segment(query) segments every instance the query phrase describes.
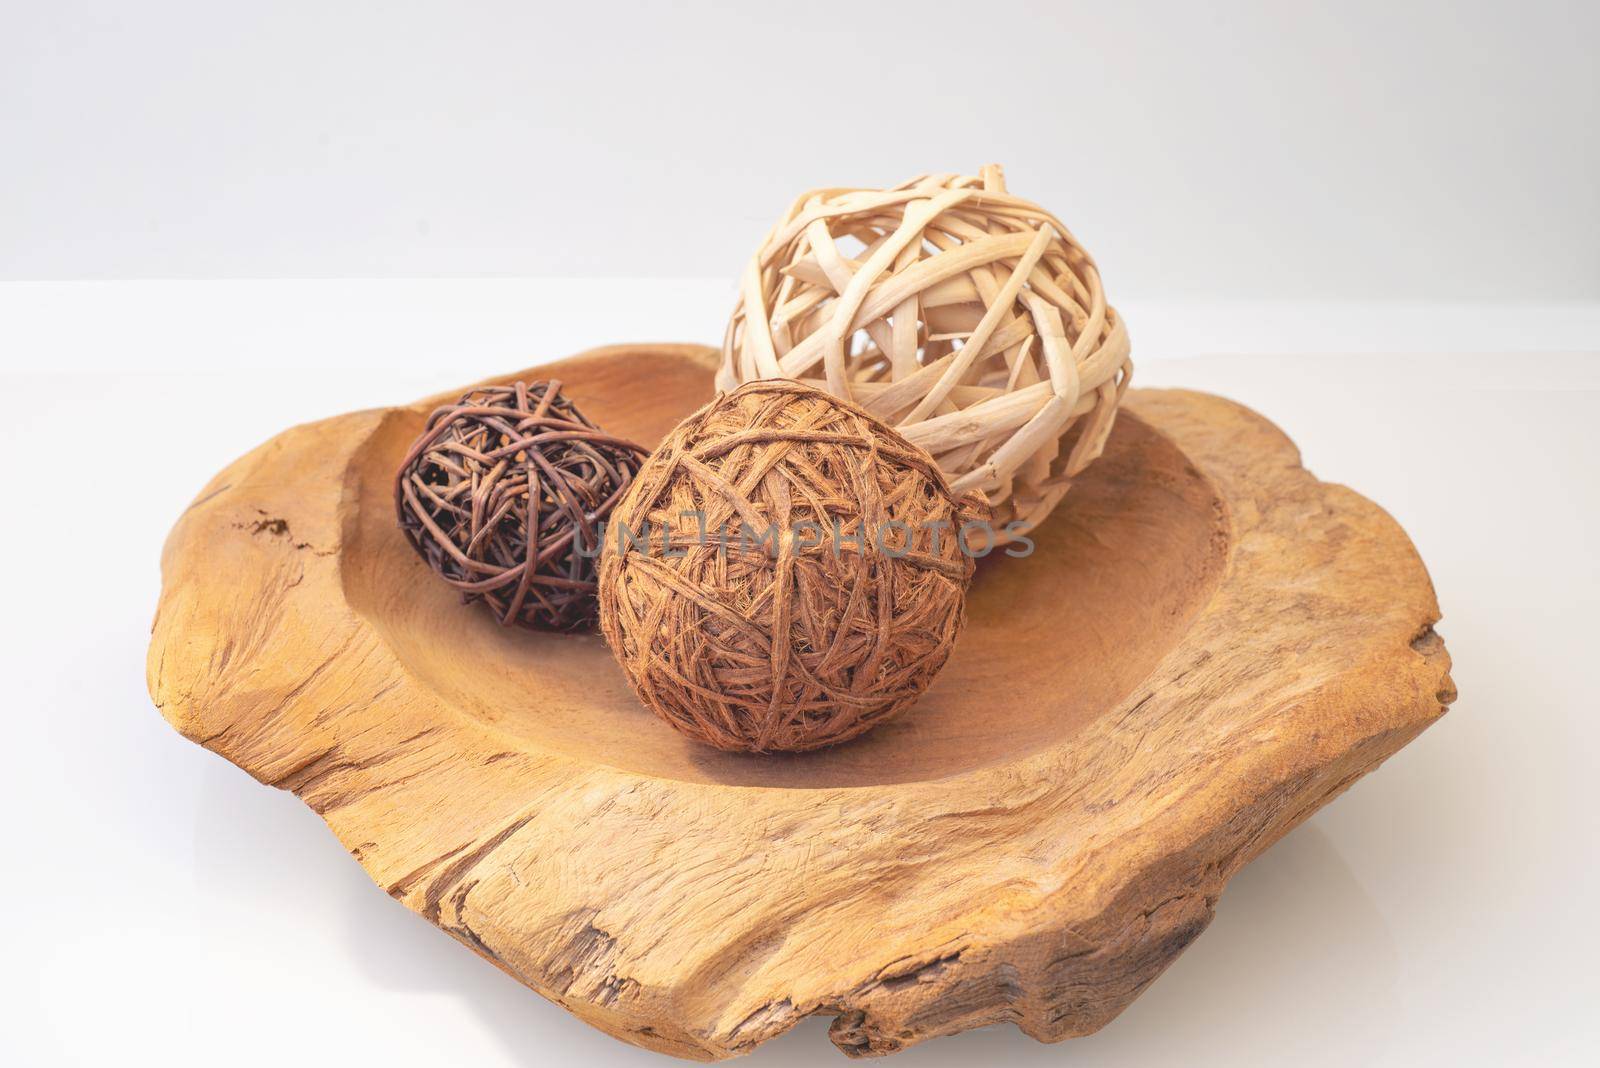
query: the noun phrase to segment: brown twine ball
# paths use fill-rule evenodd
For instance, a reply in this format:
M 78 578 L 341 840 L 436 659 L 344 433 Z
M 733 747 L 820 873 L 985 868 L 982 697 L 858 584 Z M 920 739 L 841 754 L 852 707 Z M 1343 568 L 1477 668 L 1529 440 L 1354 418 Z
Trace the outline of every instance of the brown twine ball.
M 1008 190 L 1000 166 L 988 165 L 978 175 L 926 174 L 889 189 L 827 188 L 801 194 L 773 228 L 746 268 L 736 308 L 728 324 L 717 385 L 723 391 L 757 379 L 795 378 L 857 403 L 935 457 L 959 493 L 980 491 L 992 507 L 1000 543 L 1014 539 L 1042 521 L 1067 493 L 1073 480 L 1101 453 L 1131 375 L 1129 336 L 1109 303 L 1092 257 L 1054 214 Z
M 857 407 L 794 381 L 762 381 L 723 395 L 682 422 L 643 464 L 637 481 L 612 515 L 600 566 L 600 624 L 607 641 L 642 701 L 677 730 L 723 750 L 807 751 L 851 739 L 911 705 L 942 668 L 963 623 L 965 595 L 975 564 L 962 545 L 963 527 L 985 524 L 987 509 L 977 496 L 957 497 L 930 457 Z
M 479 388 L 434 411 L 402 463 L 396 481 L 396 506 L 401 530 L 430 567 L 471 601 L 485 601 L 501 621 L 539 629 L 574 630 L 594 625 L 596 574 L 604 520 L 634 481 L 644 448 L 602 432 L 562 394 L 559 380 Z

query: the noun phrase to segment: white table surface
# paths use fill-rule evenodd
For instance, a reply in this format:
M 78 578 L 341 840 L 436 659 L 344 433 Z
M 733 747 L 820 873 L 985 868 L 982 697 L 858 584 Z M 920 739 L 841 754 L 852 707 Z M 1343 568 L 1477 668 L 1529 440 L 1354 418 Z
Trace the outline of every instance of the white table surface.
M 593 1031 L 484 963 L 377 889 L 310 810 L 178 737 L 145 695 L 144 658 L 165 530 L 207 478 L 235 456 L 288 424 L 354 407 L 394 402 L 592 344 L 632 338 L 717 338 L 728 291 L 717 284 L 627 282 L 643 310 L 619 320 L 601 314 L 614 283 L 456 283 L 0 284 L 0 389 L 5 390 L 4 665 L 9 687 L 3 790 L 9 901 L 0 984 L 0 1064 L 647 1065 L 669 1062 Z M 1006 1063 L 1096 1065 L 1578 1063 L 1600 1042 L 1596 781 L 1600 718 L 1595 684 L 1600 437 L 1600 321 L 1592 308 L 1520 309 L 1228 308 L 1150 304 L 1131 312 L 1140 385 L 1180 385 L 1225 393 L 1266 413 L 1295 437 L 1314 473 L 1353 486 L 1389 509 L 1413 536 L 1435 580 L 1461 698 L 1441 722 L 1242 872 L 1223 895 L 1213 925 L 1130 1010 L 1094 1037 L 1043 1047 L 1002 1026 L 918 1046 L 896 1058 L 897 1065 Z M 754 1065 L 837 1063 L 819 1017 L 755 1052 Z M 1138 339 L 1151 336 L 1157 356 L 1182 356 L 1187 322 L 1206 349 L 1237 348 L 1258 355 L 1149 360 Z M 1421 355 L 1381 354 L 1395 336 Z

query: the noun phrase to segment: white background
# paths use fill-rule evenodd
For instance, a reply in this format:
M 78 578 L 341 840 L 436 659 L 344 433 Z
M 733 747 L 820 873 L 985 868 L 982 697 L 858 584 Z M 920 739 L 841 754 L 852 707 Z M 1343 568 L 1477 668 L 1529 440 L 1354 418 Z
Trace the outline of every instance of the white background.
M 1595 782 L 1600 716 L 1590 676 L 1600 599 L 1593 548 L 1600 531 L 1600 161 L 1595 5 L 1561 4 L 807 5 L 802 25 L 759 4 L 547 9 L 528 3 L 0 3 L 0 280 L 0 443 L 7 459 L 0 536 L 8 611 L 0 616 L 8 731 L 0 793 L 9 920 L 0 927 L 0 1064 L 640 1065 L 669 1063 L 596 1033 L 501 975 L 381 893 L 309 810 L 177 737 L 148 703 L 142 670 L 165 530 L 215 469 L 287 425 L 357 407 L 399 402 L 600 343 L 718 338 L 743 258 L 794 193 L 815 183 L 892 182 L 918 171 L 1005 162 L 1014 188 L 1053 207 L 1096 253 L 1133 337 L 1139 385 L 1180 384 L 1236 396 L 1286 427 L 1316 473 L 1369 494 L 1407 527 L 1435 578 L 1462 699 L 1439 724 L 1244 871 L 1223 896 L 1214 925 L 1130 1010 L 1097 1036 L 1045 1048 L 1001 1027 L 915 1047 L 897 1064 L 1586 1064 L 1599 1042 Z M 838 1063 L 818 1020 L 755 1053 L 752 1064 Z
M 492 276 L 732 277 L 793 196 L 813 186 L 894 183 L 921 172 L 1005 164 L 1013 189 L 1050 207 L 1094 250 L 1116 299 L 1570 300 L 1600 298 L 1600 262 L 1588 237 L 1600 230 L 1600 7 L 1582 0 L 1145 3 L 914 0 L 907 2 L 548 4 L 516 0 L 279 0 L 275 3 L 0 1 L 0 278 Z

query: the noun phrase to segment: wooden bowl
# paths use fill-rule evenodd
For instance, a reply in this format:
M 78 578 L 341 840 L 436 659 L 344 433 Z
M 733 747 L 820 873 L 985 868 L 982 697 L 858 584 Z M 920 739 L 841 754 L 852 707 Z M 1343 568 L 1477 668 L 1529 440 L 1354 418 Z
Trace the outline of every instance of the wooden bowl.
M 888 1052 L 922 1039 L 1008 1019 L 1041 1041 L 1088 1033 L 1117 1015 L 1207 924 L 1222 886 L 1243 864 L 1430 724 L 1453 697 L 1431 584 L 1404 532 L 1376 505 L 1306 473 L 1291 442 L 1262 418 L 1226 400 L 1189 392 L 1133 391 L 1104 452 L 1039 531 L 1031 558 L 984 560 L 969 595 L 969 624 L 947 668 L 917 708 L 852 743 L 817 753 L 774 758 L 721 753 L 684 740 L 638 704 L 599 638 L 508 630 L 431 577 L 395 527 L 391 478 L 432 404 L 358 412 L 289 430 L 223 470 L 176 524 L 163 553 L 163 590 L 147 666 L 153 700 L 178 731 L 314 807 L 382 888 L 519 979 L 608 1033 L 652 1049 L 704 1060 L 743 1053 L 814 1012 L 836 1016 L 830 1035 L 847 1054 Z M 555 378 L 607 430 L 652 443 L 711 394 L 715 351 L 686 345 L 605 349 L 522 374 Z

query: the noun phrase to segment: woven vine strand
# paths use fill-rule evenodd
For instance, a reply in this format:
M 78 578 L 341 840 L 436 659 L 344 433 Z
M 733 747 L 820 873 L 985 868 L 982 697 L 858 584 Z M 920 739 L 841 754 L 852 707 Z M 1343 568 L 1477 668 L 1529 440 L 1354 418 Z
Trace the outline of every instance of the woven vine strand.
M 1077 475 L 1100 454 L 1132 372 L 1127 330 L 1107 300 L 1094 261 L 1059 220 L 1038 205 L 1009 193 L 1000 167 L 990 164 L 976 176 L 922 175 L 890 190 L 836 188 L 811 191 L 797 198 L 749 262 L 725 336 L 718 386 L 726 392 L 747 381 L 788 378 L 804 381 L 859 405 L 932 454 L 957 491 L 979 490 L 992 506 L 1001 542 L 1028 532 L 1058 504 Z
M 545 629 L 574 630 L 594 625 L 596 570 L 603 521 L 632 483 L 646 449 L 598 429 L 562 394 L 560 381 L 520 383 L 478 389 L 434 411 L 403 460 L 396 479 L 395 501 L 400 527 L 423 560 L 467 599 L 488 603 L 502 623 Z

